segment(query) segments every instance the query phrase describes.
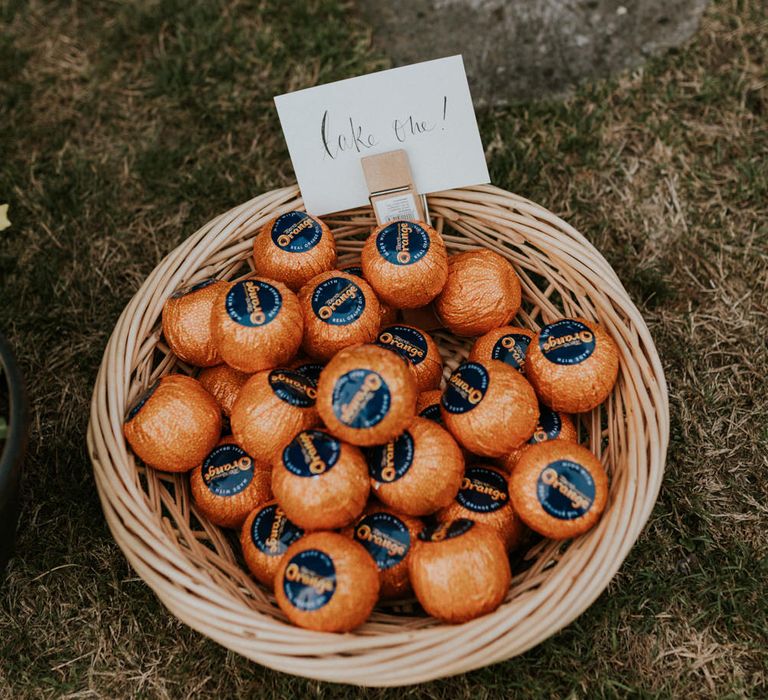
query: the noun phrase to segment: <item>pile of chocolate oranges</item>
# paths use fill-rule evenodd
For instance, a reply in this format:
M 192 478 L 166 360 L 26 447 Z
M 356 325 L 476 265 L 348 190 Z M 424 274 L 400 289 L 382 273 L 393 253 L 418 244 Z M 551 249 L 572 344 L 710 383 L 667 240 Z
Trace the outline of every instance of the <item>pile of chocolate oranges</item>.
M 345 632 L 365 622 L 379 599 L 417 599 L 427 613 L 445 622 L 458 623 L 492 612 L 505 599 L 511 584 L 510 553 L 539 536 L 563 540 L 583 534 L 599 520 L 608 496 L 607 476 L 600 461 L 580 443 L 572 415 L 592 410 L 608 397 L 618 376 L 619 356 L 615 342 L 599 324 L 583 318 L 562 318 L 536 331 L 513 324 L 521 305 L 521 283 L 510 262 L 499 254 L 482 248 L 449 256 L 440 233 L 424 222 L 394 221 L 375 228 L 365 243 L 359 264 L 338 268 L 334 235 L 324 222 L 301 211 L 288 211 L 264 225 L 254 240 L 254 274 L 234 282 L 211 279 L 172 294 L 162 310 L 163 337 L 186 373 L 168 374 L 150 387 L 128 412 L 123 431 L 135 455 L 150 467 L 168 472 L 186 472 L 197 513 L 216 525 L 239 530 L 244 562 L 256 580 L 273 590 L 277 603 L 291 623 L 314 630 Z M 410 310 L 430 306 L 445 331 L 475 340 L 468 358 L 446 377 L 439 348 L 426 329 L 405 321 Z

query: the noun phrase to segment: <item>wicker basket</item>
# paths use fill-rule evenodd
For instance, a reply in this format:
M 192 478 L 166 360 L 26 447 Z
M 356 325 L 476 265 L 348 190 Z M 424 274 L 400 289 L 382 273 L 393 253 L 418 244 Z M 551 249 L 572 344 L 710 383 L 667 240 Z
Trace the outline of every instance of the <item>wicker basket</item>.
M 536 645 L 575 619 L 600 595 L 618 569 L 648 519 L 660 487 L 668 438 L 668 397 L 659 358 L 647 328 L 610 265 L 584 237 L 553 214 L 527 200 L 488 185 L 439 193 L 428 197 L 434 226 L 442 233 L 451 252 L 485 245 L 513 261 L 525 290 L 521 321 L 533 328 L 565 314 L 600 320 L 612 334 L 621 350 L 621 369 L 616 387 L 606 404 L 579 419 L 582 440 L 601 458 L 610 475 L 610 497 L 604 517 L 592 531 L 569 545 L 544 540 L 526 552 L 524 569 L 514 576 L 507 599 L 496 612 L 462 625 L 445 625 L 423 615 L 379 607 L 366 625 L 351 634 L 337 635 L 308 631 L 291 626 L 265 590 L 255 583 L 238 563 L 238 550 L 228 535 L 203 519 L 191 501 L 186 475 L 166 475 L 138 464 L 123 439 L 122 424 L 128 407 L 155 378 L 171 371 L 189 372 L 161 342 L 160 317 L 164 300 L 176 289 L 211 276 L 231 279 L 247 274 L 254 234 L 268 218 L 303 205 L 295 185 L 266 193 L 212 220 L 161 261 L 122 313 L 106 349 L 93 395 L 88 444 L 102 505 L 112 533 L 131 564 L 162 601 L 181 620 L 230 649 L 273 669 L 317 679 L 371 686 L 405 685 L 464 672 L 515 656 Z M 325 218 L 335 232 L 340 254 L 358 254 L 374 221 L 369 207 Z M 437 333 L 448 373 L 466 356 L 470 343 Z

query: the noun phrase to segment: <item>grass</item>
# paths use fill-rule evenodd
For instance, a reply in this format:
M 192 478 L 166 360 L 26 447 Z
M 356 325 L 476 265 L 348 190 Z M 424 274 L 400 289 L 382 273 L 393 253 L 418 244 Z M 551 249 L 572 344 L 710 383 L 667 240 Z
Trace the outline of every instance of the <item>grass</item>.
M 672 403 L 672 434 L 665 485 L 649 524 L 609 589 L 571 626 L 520 658 L 466 675 L 403 690 L 358 691 L 277 674 L 235 656 L 174 620 L 128 566 L 105 526 L 84 445 L 91 386 L 110 331 L 121 309 L 162 256 L 213 215 L 293 176 L 270 97 L 291 89 L 359 74 L 386 65 L 370 50 L 368 30 L 340 0 L 209 2 L 4 2 L 0 5 L 0 75 L 4 76 L 0 106 L 0 203 L 9 202 L 12 227 L 0 233 L 0 326 L 18 349 L 34 409 L 31 447 L 24 480 L 18 551 L 0 588 L 0 697 L 406 697 L 433 698 L 554 697 L 765 697 L 768 693 L 767 513 L 768 423 L 768 166 L 768 28 L 765 2 L 723 0 L 713 3 L 692 43 L 615 80 L 584 87 L 565 103 L 524 103 L 478 115 L 494 182 L 540 202 L 570 220 L 604 252 L 647 318 L 667 371 Z

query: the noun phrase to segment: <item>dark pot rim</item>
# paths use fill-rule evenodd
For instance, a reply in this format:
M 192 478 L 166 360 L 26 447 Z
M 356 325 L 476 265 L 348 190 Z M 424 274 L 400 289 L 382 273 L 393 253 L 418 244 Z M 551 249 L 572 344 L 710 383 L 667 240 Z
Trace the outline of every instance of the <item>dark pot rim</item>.
M 9 429 L 5 443 L 1 446 L 0 459 L 0 505 L 3 501 L 2 496 L 8 493 L 9 488 L 15 490 L 18 486 L 19 474 L 27 443 L 28 407 L 26 393 L 23 379 L 10 346 L 2 334 L 0 334 L 0 361 L 3 371 L 2 381 L 8 385 L 9 413 L 6 417 Z M 10 497 L 16 499 L 15 493 Z

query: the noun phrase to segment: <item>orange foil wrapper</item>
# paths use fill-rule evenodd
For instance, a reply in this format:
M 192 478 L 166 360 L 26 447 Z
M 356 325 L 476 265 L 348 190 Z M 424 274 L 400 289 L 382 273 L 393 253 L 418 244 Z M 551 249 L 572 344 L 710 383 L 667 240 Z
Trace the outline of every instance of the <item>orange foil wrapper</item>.
M 370 615 L 379 596 L 379 574 L 373 560 L 362 546 L 350 538 L 334 532 L 309 533 L 290 546 L 282 559 L 275 578 L 275 595 L 278 605 L 292 623 L 308 629 L 329 632 L 348 632 L 363 624 Z
M 288 364 L 300 346 L 304 327 L 303 318 L 296 295 L 281 282 L 264 278 L 254 277 L 228 285 L 219 295 L 214 305 L 211 317 L 214 341 L 221 356 L 227 364 L 243 372 L 249 373 Z
M 199 465 L 190 472 L 190 485 L 193 499 L 201 513 L 211 522 L 222 527 L 239 528 L 249 513 L 257 506 L 271 499 L 271 470 L 267 467 L 257 464 L 249 454 L 239 446 L 230 435 L 220 441 Z
M 386 444 L 373 447 L 367 452 L 368 466 L 373 494 L 384 504 L 402 513 L 414 516 L 428 515 L 450 504 L 458 492 L 464 471 L 464 459 L 462 451 L 451 435 L 440 425 L 425 418 L 416 417 L 402 434 Z
M 244 558 L 249 570 L 256 579 L 269 588 L 273 589 L 274 579 L 282 557 L 290 546 L 304 535 L 304 531 L 289 520 L 287 516 L 276 500 L 271 500 L 254 509 L 247 517 L 241 529 L 240 540 Z
M 506 474 L 494 466 L 479 464 L 473 464 L 466 469 L 458 495 L 450 505 L 438 512 L 437 517 L 439 521 L 449 521 L 459 518 L 467 518 L 490 526 L 498 533 L 508 550 L 516 548 L 521 542 L 526 529 L 511 504 Z
M 250 376 L 225 364 L 222 364 L 202 370 L 198 376 L 198 380 L 201 384 L 214 398 L 220 407 L 224 415 L 230 416 L 235 401 L 240 391 Z
M 402 324 L 394 324 L 385 327 L 380 331 L 376 340 L 376 344 L 397 353 L 407 361 L 414 375 L 418 392 L 422 392 L 439 388 L 442 379 L 443 363 L 437 344 L 427 333 L 413 326 Z
M 167 472 L 185 472 L 200 464 L 220 438 L 222 426 L 221 412 L 214 398 L 194 379 L 184 375 L 175 374 L 163 377 L 147 390 L 131 408 L 124 424 L 124 435 L 136 455 L 148 465 Z
M 214 304 L 219 294 L 227 286 L 226 282 L 209 279 L 173 294 L 164 304 L 162 314 L 163 335 L 174 354 L 186 363 L 201 367 L 208 367 L 218 364 L 222 361 L 212 336 L 211 315 Z
M 519 448 L 514 449 L 509 453 L 498 460 L 499 465 L 508 473 L 510 473 L 522 454 L 533 445 L 552 440 L 564 440 L 572 442 L 578 442 L 578 435 L 576 427 L 572 420 L 567 414 L 554 411 L 540 402 L 539 407 L 539 421 L 532 437 Z
M 374 229 L 363 247 L 361 262 L 364 275 L 384 303 L 397 309 L 414 308 L 426 305 L 438 295 L 446 283 L 448 272 L 448 259 L 445 245 L 439 233 L 425 222 L 401 221 L 392 221 Z
M 526 450 L 514 468 L 509 479 L 510 494 L 513 506 L 520 517 L 533 531 L 552 539 L 567 539 L 583 534 L 596 524 L 606 505 L 608 490 L 607 476 L 599 460 L 586 447 L 564 440 L 554 440 L 535 445 Z
M 272 486 L 275 497 L 291 521 L 306 530 L 336 529 L 350 524 L 362 513 L 367 501 L 370 488 L 365 460 L 360 450 L 337 439 L 324 430 L 314 430 L 301 431 L 287 446 L 273 464 Z
M 492 360 L 486 363 L 472 362 L 462 363 L 451 376 L 442 395 L 441 410 L 444 424 L 461 445 L 474 454 L 490 457 L 500 457 L 520 446 L 533 435 L 539 416 L 538 403 L 534 390 L 522 375 L 510 366 L 497 360 Z
M 297 433 L 318 424 L 319 418 L 316 408 L 316 383 L 298 371 L 286 368 L 277 368 L 256 373 L 243 386 L 233 407 L 231 418 L 232 433 L 237 441 L 261 464 L 270 464 L 278 457 L 281 450 Z
M 506 597 L 511 581 L 511 571 L 505 547 L 500 537 L 491 527 L 468 519 L 459 519 L 426 527 L 419 535 L 409 562 L 409 570 L 412 586 L 417 598 L 427 613 L 434 617 L 449 623 L 461 623 L 494 611 Z
M 327 365 L 321 374 L 318 384 L 318 413 L 330 432 L 339 438 L 356 445 L 365 446 L 382 444 L 400 434 L 410 423 L 414 416 L 417 392 L 414 377 L 407 363 L 393 352 L 375 345 L 360 345 L 340 351 Z
M 335 270 L 317 275 L 299 290 L 299 299 L 304 319 L 305 332 L 302 347 L 309 356 L 321 360 L 328 360 L 343 348 L 360 343 L 369 343 L 375 340 L 381 321 L 379 302 L 373 290 L 367 282 L 353 274 Z
M 606 400 L 616 383 L 619 365 L 619 353 L 615 342 L 602 326 L 583 318 L 565 318 L 548 325 L 541 329 L 529 346 L 526 374 L 543 403 L 555 410 L 570 413 L 578 413 L 591 410 Z
M 300 211 L 289 211 L 271 220 L 261 228 L 254 241 L 253 254 L 255 272 L 261 276 L 282 282 L 291 290 L 296 291 L 318 274 L 333 269 L 336 263 L 336 249 L 334 237 L 327 225 L 319 219 Z
M 452 332 L 461 336 L 478 336 L 498 327 L 507 325 L 518 312 L 521 302 L 521 287 L 520 282 L 510 262 L 499 254 L 489 250 L 474 250 L 450 256 L 448 267 L 448 279 L 442 291 L 435 301 L 435 309 L 444 326 Z
M 408 569 L 408 561 L 417 536 L 423 527 L 422 520 L 399 513 L 373 501 L 353 526 L 345 529 L 343 533 L 355 539 L 368 551 L 378 567 L 381 587 L 380 596 L 388 599 L 405 598 L 411 591 Z

